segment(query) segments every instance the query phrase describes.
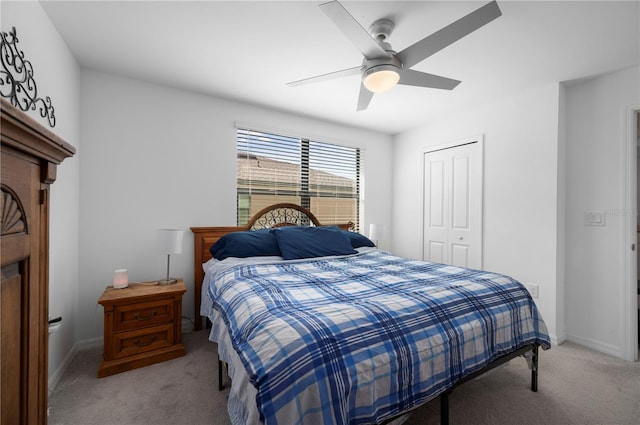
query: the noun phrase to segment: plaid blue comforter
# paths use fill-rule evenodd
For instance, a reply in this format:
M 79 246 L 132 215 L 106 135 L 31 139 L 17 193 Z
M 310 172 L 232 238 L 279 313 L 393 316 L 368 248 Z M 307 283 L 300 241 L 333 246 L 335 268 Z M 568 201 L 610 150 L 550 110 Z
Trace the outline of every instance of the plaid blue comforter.
M 539 343 L 545 349 L 551 347 L 546 327 L 526 289 L 510 277 L 493 273 L 400 258 L 383 252 L 373 251 L 352 256 L 234 266 L 219 274 L 208 290 L 213 305 L 226 323 L 233 346 L 239 355 L 257 392 L 256 400 L 261 419 L 267 424 L 333 424 L 378 423 L 434 398 L 465 376 L 485 366 L 498 357 L 531 343 Z

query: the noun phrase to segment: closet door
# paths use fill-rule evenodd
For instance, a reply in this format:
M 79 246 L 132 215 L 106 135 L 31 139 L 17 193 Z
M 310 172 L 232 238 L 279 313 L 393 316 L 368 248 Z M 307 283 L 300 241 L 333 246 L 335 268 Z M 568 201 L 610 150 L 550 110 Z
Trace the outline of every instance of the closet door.
M 473 141 L 460 145 L 436 149 L 424 153 L 423 186 L 423 260 L 479 269 L 482 266 L 482 147 L 480 142 Z

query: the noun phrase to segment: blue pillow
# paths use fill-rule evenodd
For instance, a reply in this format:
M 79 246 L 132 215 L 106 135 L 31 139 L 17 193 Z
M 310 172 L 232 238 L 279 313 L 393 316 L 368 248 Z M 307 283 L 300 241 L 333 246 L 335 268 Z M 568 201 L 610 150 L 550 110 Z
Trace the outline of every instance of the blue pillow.
M 287 260 L 337 255 L 345 255 L 358 253 L 352 248 L 351 239 L 339 229 L 335 227 L 314 227 L 290 226 L 272 229 L 271 231 L 276 237 L 283 259 Z
M 270 229 L 258 229 L 260 230 L 234 232 L 226 234 L 217 241 L 210 247 L 210 251 L 213 257 L 219 260 L 222 260 L 228 257 L 238 257 L 243 258 L 257 256 L 281 256 L 281 254 L 276 237 L 270 231 Z
M 368 247 L 376 247 L 375 243 L 365 236 L 361 234 L 356 232 L 340 230 L 344 233 L 350 238 L 350 240 L 353 248 Z

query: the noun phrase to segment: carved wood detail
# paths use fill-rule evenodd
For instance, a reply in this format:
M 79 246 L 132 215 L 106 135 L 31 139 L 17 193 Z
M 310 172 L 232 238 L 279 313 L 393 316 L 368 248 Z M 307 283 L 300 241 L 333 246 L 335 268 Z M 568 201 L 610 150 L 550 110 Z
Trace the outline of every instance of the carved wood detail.
M 14 234 L 27 232 L 27 227 L 24 210 L 17 196 L 14 195 L 8 188 L 2 187 L 2 195 L 0 199 L 0 210 L 1 214 L 0 233 L 2 235 Z

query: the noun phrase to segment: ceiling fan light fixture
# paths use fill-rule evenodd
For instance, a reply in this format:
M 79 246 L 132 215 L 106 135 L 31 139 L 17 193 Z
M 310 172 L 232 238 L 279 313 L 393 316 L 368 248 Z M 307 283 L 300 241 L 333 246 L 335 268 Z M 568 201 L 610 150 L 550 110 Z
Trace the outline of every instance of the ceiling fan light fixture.
M 362 78 L 363 84 L 366 89 L 374 93 L 382 93 L 391 89 L 397 85 L 400 79 L 399 68 L 393 65 L 382 65 L 364 70 Z

